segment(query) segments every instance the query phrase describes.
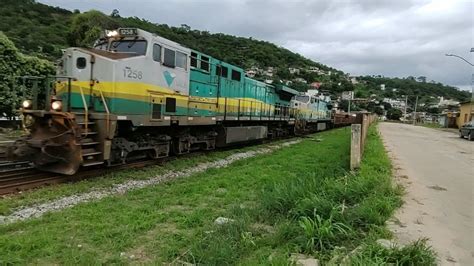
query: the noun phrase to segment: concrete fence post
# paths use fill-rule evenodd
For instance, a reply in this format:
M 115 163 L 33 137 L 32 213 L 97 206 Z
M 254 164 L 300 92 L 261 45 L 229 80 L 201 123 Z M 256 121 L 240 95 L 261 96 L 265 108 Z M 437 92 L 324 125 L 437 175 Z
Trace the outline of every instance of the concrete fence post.
M 363 114 L 363 117 L 361 123 L 361 155 L 363 154 L 365 146 L 365 142 L 367 134 L 369 123 L 368 119 L 368 115 L 367 114 Z
M 359 124 L 352 124 L 351 127 L 351 140 L 350 161 L 350 169 L 353 170 L 357 168 L 359 168 L 361 160 L 361 125 Z

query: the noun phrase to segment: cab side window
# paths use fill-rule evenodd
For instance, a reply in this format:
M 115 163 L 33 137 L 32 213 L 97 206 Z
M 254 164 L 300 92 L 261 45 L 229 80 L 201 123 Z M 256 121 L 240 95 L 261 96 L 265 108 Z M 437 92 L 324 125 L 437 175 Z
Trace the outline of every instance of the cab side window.
M 177 50 L 176 55 L 176 67 L 178 67 L 182 68 L 186 70 L 187 68 L 187 55 L 185 53 L 179 52 Z
M 153 47 L 153 60 L 157 62 L 161 62 L 161 46 L 157 44 L 154 44 Z
M 176 64 L 175 60 L 176 54 L 176 52 L 170 49 L 166 48 L 164 48 L 164 56 L 163 65 L 174 68 Z
M 78 57 L 76 61 L 76 67 L 79 69 L 84 69 L 86 66 L 87 62 L 86 58 L 82 57 Z

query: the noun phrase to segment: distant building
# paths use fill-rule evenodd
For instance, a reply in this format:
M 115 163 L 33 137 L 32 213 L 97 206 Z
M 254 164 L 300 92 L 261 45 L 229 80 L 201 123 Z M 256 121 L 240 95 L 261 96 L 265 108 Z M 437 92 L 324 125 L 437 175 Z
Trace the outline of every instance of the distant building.
M 274 71 L 275 70 L 277 70 L 273 67 L 266 67 L 268 68 L 264 71 L 263 72 L 262 74 L 267 77 L 273 77 Z
M 256 77 L 254 76 L 258 73 L 256 72 L 258 71 L 252 69 L 248 70 L 245 72 L 247 76 L 251 78 Z
M 350 100 L 354 99 L 354 91 L 344 91 L 341 96 L 342 100 Z
M 297 77 L 299 78 L 295 78 L 294 81 L 303 83 L 307 84 L 307 81 L 305 79 L 301 78 Z
M 298 68 L 290 68 L 292 67 L 288 68 L 289 72 L 291 73 L 289 74 L 299 74 L 300 73 L 300 69 Z
M 385 84 L 380 84 L 380 89 L 383 91 L 385 91 Z
M 348 77 L 350 78 L 350 82 L 353 84 L 358 84 L 359 82 L 357 79 L 357 77 L 353 76 L 352 77 Z
M 403 100 L 398 100 L 389 98 L 385 98 L 384 97 L 383 102 L 389 103 L 393 108 L 400 109 L 405 108 L 405 101 Z
M 453 100 L 449 99 L 443 99 L 445 98 L 441 96 L 440 98 L 439 96 L 439 104 L 438 102 L 437 107 L 438 107 L 455 106 L 460 104 L 460 102 L 458 101 Z
M 441 127 L 450 128 L 456 128 L 457 126 L 456 121 L 457 123 L 457 119 L 456 119 L 459 115 L 459 113 L 457 112 L 445 112 L 447 113 L 440 114 L 438 118 L 438 122 Z
M 310 87 L 313 89 L 319 89 L 322 84 L 321 82 L 314 82 L 310 84 Z
M 468 101 L 460 103 L 459 117 L 457 117 L 457 119 L 456 123 L 458 127 L 459 128 L 466 123 L 473 120 L 474 118 L 474 102 L 472 101 Z

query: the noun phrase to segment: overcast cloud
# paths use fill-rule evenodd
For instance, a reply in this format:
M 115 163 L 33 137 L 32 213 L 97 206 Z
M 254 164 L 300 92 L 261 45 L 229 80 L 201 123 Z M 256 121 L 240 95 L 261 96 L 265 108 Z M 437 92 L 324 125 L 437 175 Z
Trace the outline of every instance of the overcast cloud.
M 40 2 L 69 9 L 78 9 L 82 11 L 96 9 L 108 14 L 115 8 L 120 11 L 121 16 L 137 16 L 153 22 L 176 26 L 186 24 L 196 29 L 248 37 L 270 41 L 317 61 L 355 75 L 375 75 L 379 74 L 392 77 L 421 76 L 465 89 L 470 89 L 472 68 L 466 63 L 456 58 L 443 56 L 447 53 L 453 53 L 464 57 L 472 62 L 474 58 L 474 53 L 469 52 L 474 45 L 474 1 L 456 1 L 452 0 L 428 1 L 424 0 L 416 1 L 393 0 L 349 1 L 235 0 L 176 1 L 144 0 L 40 0 Z

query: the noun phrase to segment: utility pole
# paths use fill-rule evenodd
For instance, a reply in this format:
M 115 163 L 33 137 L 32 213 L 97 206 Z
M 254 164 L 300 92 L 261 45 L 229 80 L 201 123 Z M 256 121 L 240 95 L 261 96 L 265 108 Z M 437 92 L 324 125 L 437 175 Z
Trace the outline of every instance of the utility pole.
M 416 123 L 416 112 L 417 108 L 418 96 L 416 96 L 416 98 L 414 110 L 413 125 L 417 124 Z
M 405 123 L 407 112 L 407 103 L 408 95 L 404 96 L 406 97 L 405 101 L 404 114 L 404 121 Z
M 351 106 L 351 99 L 349 99 L 348 102 L 348 113 L 350 116 L 350 112 L 351 108 L 350 110 Z

